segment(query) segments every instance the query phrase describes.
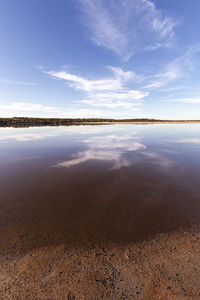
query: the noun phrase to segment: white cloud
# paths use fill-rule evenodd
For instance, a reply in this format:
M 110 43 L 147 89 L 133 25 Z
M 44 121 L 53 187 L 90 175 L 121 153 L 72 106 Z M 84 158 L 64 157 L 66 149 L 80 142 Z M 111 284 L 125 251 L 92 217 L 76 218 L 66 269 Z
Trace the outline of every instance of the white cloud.
M 55 107 L 47 106 L 40 104 L 31 103 L 21 102 L 17 102 L 6 104 L 8 103 L 0 102 L 0 109 L 1 113 L 4 111 L 9 111 L 13 113 L 16 112 L 27 112 L 31 111 L 36 112 L 42 112 L 40 111 L 47 112 L 53 112 L 55 111 Z
M 71 86 L 75 88 L 76 89 L 81 90 L 87 92 L 92 92 L 105 91 L 122 90 L 123 88 L 123 82 L 125 82 L 131 79 L 138 80 L 139 78 L 134 72 L 128 71 L 124 71 L 120 68 L 118 67 L 108 66 L 107 68 L 112 71 L 114 77 L 110 78 L 106 78 L 95 80 L 88 79 L 65 71 L 55 71 L 43 72 L 50 75 L 54 78 L 65 80 L 69 86 Z
M 103 0 L 80 0 L 80 7 L 83 17 L 83 22 L 89 30 L 89 38 L 97 45 L 113 51 L 127 60 L 134 52 L 144 50 L 152 50 L 163 47 L 170 47 L 174 41 L 174 27 L 177 22 L 170 17 L 165 15 L 162 11 L 158 10 L 153 2 L 149 0 L 109 0 L 111 1 Z
M 40 104 L 31 103 L 19 102 L 10 103 L 0 102 L 0 117 L 16 117 L 14 116 L 23 117 L 49 117 L 72 118 L 128 118 L 127 114 L 123 112 L 118 112 L 116 113 L 112 111 L 106 110 L 92 109 L 70 108 L 54 106 L 48 106 Z
M 85 98 L 79 102 L 89 105 L 98 107 L 98 106 L 102 107 L 115 108 L 119 107 L 124 108 L 133 108 L 141 103 L 138 101 L 149 95 L 148 91 L 143 91 L 131 89 L 126 86 L 127 82 L 131 80 L 136 82 L 142 79 L 133 72 L 128 71 L 124 71 L 120 68 L 114 67 L 108 67 L 108 69 L 112 71 L 113 75 L 109 78 L 105 78 L 96 80 L 92 80 L 63 71 L 59 72 L 55 71 L 44 72 L 54 77 L 53 78 L 65 80 L 69 87 L 85 92 Z
M 177 101 L 186 103 L 191 104 L 200 104 L 200 98 L 184 98 L 182 99 L 178 99 Z
M 132 71 L 124 71 L 119 67 L 108 66 L 107 68 L 111 70 L 116 78 L 119 80 L 123 80 L 126 81 L 132 79 L 137 80 L 140 78 Z
M 144 88 L 149 90 L 156 89 L 163 87 L 174 81 L 176 81 L 181 78 L 183 79 L 185 78 L 189 78 L 189 70 L 190 72 L 193 68 L 194 70 L 195 64 L 194 59 L 196 54 L 200 52 L 200 45 L 196 44 L 188 48 L 183 55 L 180 56 L 168 64 L 163 68 L 161 66 L 162 72 L 157 73 L 154 75 L 149 75 L 144 78 L 144 82 L 145 80 L 148 82 L 146 86 L 144 86 Z M 177 87 L 174 87 L 170 90 L 175 89 L 177 89 Z
M 76 89 L 81 90 L 86 92 L 99 91 L 107 90 L 120 89 L 121 87 L 121 81 L 117 79 L 111 79 L 93 80 L 89 80 L 84 78 L 64 71 L 59 72 L 53 71 L 49 71 L 51 72 L 45 72 L 55 78 L 65 80 L 68 84 L 70 86 L 75 88 Z
M 135 111 L 139 111 L 144 98 L 148 96 L 152 90 L 156 89 L 162 92 L 170 92 L 174 90 L 182 89 L 183 83 L 190 78 L 189 71 L 193 69 L 195 65 L 195 56 L 200 50 L 200 45 L 197 44 L 190 47 L 180 56 L 164 66 L 160 65 L 159 68 L 159 72 L 157 72 L 147 68 L 146 74 L 139 75 L 132 71 L 126 71 L 119 67 L 108 66 L 106 67 L 112 74 L 109 76 L 98 79 L 96 79 L 89 77 L 85 77 L 65 71 L 54 71 L 44 72 L 55 79 L 62 80 L 71 88 L 83 93 L 82 100 L 79 100 L 80 103 L 99 108 L 103 107 L 111 109 L 117 108 Z M 184 99 L 183 102 L 188 103 L 199 103 L 199 99 Z M 178 81 L 178 86 L 170 85 L 172 83 L 177 84 Z M 180 79 L 182 79 L 181 86 L 180 85 Z M 173 97 L 171 93 L 169 97 Z
M 180 66 L 177 62 L 173 62 L 166 66 L 162 73 L 159 73 L 155 75 L 151 76 L 150 75 L 149 81 L 150 79 L 150 83 L 145 86 L 144 88 L 149 89 L 156 89 L 164 86 L 173 81 L 178 79 L 182 77 L 184 73 L 183 72 Z
M 162 91 L 163 92 L 171 92 L 179 90 L 184 90 L 185 88 L 185 86 L 183 85 L 178 85 L 180 86 L 175 86 L 167 88 L 163 88 Z M 170 95 L 167 97 L 171 97 L 171 93 Z
M 2 83 L 11 85 L 15 85 L 30 86 L 36 86 L 36 83 L 32 82 L 28 82 L 18 81 L 7 79 L 0 78 L 0 83 Z
M 178 102 L 188 104 L 200 104 L 200 98 L 195 98 L 197 97 L 193 98 L 192 97 L 190 98 L 178 98 L 174 97 L 174 98 L 168 100 L 164 100 L 164 102 Z

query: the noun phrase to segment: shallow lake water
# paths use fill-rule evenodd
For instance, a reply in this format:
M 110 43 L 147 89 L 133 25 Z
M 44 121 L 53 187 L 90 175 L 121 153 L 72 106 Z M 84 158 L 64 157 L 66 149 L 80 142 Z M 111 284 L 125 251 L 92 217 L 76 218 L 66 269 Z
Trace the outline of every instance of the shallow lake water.
M 42 246 L 52 246 L 66 243 L 78 247 L 93 247 L 102 242 L 109 242 L 122 245 L 127 243 L 148 240 L 160 233 L 168 233 L 180 230 L 189 230 L 194 226 L 199 226 L 200 208 L 200 124 L 179 124 L 139 125 L 131 124 L 127 125 L 111 125 L 27 128 L 0 128 L 0 198 L 1 236 L 5 237 L 3 248 L 11 247 L 15 253 L 20 248 L 23 253 Z

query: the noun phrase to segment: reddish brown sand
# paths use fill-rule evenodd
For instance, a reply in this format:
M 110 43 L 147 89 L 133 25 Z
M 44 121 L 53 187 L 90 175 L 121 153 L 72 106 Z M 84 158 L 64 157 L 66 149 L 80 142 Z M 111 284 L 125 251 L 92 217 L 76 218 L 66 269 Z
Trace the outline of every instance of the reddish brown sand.
M 43 299 L 47 300 L 62 299 L 84 299 L 88 300 L 99 299 L 200 299 L 200 241 L 199 218 L 200 207 L 199 194 L 192 190 L 191 183 L 175 180 L 172 175 L 161 174 L 156 170 L 146 168 L 130 170 L 126 169 L 105 173 L 101 167 L 97 168 L 91 165 L 86 174 L 84 166 L 75 171 L 69 171 L 51 168 L 47 171 L 39 171 L 39 167 L 27 165 L 23 170 L 20 165 L 15 171 L 13 168 L 0 175 L 0 190 L 1 208 L 0 215 L 1 225 L 0 229 L 1 243 L 0 264 L 1 268 L 0 277 L 0 299 Z
M 1 260 L 1 291 L 0 295 L 1 299 L 200 299 L 200 294 L 199 290 L 200 284 L 199 259 L 200 255 L 199 242 L 199 238 L 195 234 L 183 233 L 169 235 L 163 233 L 149 243 L 131 244 L 122 247 L 106 243 L 106 246 L 81 249 L 64 245 L 53 247 L 46 247 L 33 250 L 26 254 L 20 253 L 20 249 L 14 256 L 11 249 Z

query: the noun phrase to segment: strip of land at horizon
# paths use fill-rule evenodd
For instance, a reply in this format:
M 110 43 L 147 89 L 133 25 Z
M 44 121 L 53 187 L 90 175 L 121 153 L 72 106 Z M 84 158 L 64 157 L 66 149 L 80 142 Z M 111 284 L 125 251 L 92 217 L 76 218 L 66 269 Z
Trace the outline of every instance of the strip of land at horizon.
M 171 124 L 169 123 L 175 124 L 196 123 L 200 123 L 200 120 L 170 120 L 148 119 L 145 118 L 141 119 L 115 119 L 93 118 L 39 118 L 16 117 L 15 117 L 13 118 L 0 118 L 0 127 L 20 127 L 43 126 L 58 126 L 79 125 L 83 125 L 116 124 L 130 124 L 128 123 L 137 124 Z

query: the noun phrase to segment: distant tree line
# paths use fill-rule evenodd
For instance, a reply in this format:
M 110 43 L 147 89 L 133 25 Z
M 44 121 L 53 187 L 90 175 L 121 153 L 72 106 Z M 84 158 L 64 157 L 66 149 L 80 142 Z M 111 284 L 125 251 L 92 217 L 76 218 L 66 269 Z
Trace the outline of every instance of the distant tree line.
M 93 125 L 97 124 L 128 123 L 185 123 L 200 122 L 199 120 L 170 120 L 150 119 L 146 118 L 128 119 L 116 119 L 94 118 L 38 118 L 18 117 L 14 117 L 12 118 L 0 118 L 0 127 L 20 127 L 41 126 L 51 126 L 84 125 Z

